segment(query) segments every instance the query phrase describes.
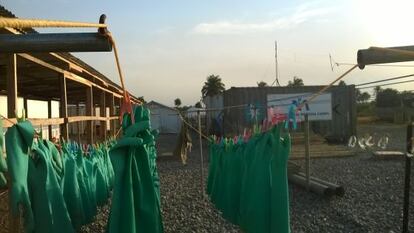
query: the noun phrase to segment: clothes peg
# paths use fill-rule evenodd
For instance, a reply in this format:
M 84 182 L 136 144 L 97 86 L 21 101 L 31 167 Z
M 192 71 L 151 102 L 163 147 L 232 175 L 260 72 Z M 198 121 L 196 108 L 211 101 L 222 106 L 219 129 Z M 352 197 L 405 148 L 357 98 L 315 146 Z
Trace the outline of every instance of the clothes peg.
M 236 136 L 238 135 L 234 136 L 233 140 L 233 144 L 237 144 L 238 140 L 238 136 Z
M 296 100 L 293 100 L 291 104 L 289 106 L 288 114 L 287 119 L 285 123 L 285 129 L 289 129 L 289 125 L 291 121 L 292 122 L 292 126 L 295 131 L 297 128 L 297 120 L 296 116 L 297 104 Z

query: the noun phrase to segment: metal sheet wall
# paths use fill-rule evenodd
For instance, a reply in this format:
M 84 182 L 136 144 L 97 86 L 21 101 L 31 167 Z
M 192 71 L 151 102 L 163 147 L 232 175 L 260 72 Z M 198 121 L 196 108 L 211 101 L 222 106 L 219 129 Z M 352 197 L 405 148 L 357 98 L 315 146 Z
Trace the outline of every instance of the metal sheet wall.
M 311 126 L 313 131 L 327 137 L 330 141 L 341 142 L 346 141 L 349 137 L 356 134 L 356 109 L 355 86 L 351 85 L 347 86 L 335 86 L 326 91 L 332 93 L 332 121 L 322 121 L 312 122 Z M 276 94 L 309 93 L 313 93 L 321 89 L 324 86 L 304 86 L 302 87 L 265 87 L 261 88 L 255 87 L 249 87 L 237 88 L 233 87 L 225 91 L 223 97 L 224 107 L 247 104 L 252 104 L 266 106 L 268 94 Z M 224 110 L 224 117 L 223 122 L 225 135 L 241 134 L 246 127 L 251 127 L 252 122 L 247 119 L 246 114 L 246 108 L 235 108 L 228 110 Z

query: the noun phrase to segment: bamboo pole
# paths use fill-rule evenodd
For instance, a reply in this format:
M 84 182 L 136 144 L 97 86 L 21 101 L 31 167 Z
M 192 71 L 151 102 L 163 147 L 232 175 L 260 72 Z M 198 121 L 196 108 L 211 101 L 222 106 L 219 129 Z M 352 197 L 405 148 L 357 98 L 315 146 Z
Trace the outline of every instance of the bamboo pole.
M 305 156 L 306 160 L 305 161 L 306 165 L 305 169 L 306 175 L 306 187 L 308 192 L 310 189 L 310 150 L 309 129 L 309 120 L 307 112 L 305 115 Z
M 203 155 L 203 151 L 201 129 L 201 118 L 200 111 L 197 112 L 198 120 L 198 126 L 199 136 L 200 150 L 201 168 L 201 190 L 202 198 L 204 198 L 204 172 Z

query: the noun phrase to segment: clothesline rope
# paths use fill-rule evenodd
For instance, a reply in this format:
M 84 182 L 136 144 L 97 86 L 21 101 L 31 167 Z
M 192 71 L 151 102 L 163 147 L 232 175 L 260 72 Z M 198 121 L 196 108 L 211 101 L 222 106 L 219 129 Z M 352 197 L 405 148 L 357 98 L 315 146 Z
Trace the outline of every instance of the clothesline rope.
M 183 123 L 184 123 L 196 132 L 206 139 L 209 140 L 209 137 L 201 132 L 197 129 L 190 124 L 192 123 L 190 123 L 184 119 L 184 118 L 178 110 L 177 111 L 177 112 L 181 119 Z
M 12 124 L 13 125 L 16 123 L 11 120 L 0 114 L 0 117 L 5 120 Z
M 81 28 L 107 28 L 107 24 L 95 23 L 77 22 L 67 21 L 53 20 L 31 19 L 24 19 L 12 18 L 0 17 L 0 28 L 7 28 L 5 27 L 13 28 L 26 28 L 41 27 L 45 28 L 52 27 Z

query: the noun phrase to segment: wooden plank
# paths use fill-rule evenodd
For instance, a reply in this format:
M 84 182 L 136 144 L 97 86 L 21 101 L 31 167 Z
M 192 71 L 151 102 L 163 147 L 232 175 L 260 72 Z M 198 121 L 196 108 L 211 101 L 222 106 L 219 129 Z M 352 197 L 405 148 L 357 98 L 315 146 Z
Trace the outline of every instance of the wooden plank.
M 120 118 L 117 116 L 104 117 L 92 116 L 72 116 L 67 118 L 67 122 L 70 123 L 82 121 L 102 121 L 115 120 Z
M 55 125 L 59 125 L 64 123 L 66 119 L 62 118 L 28 118 L 27 120 L 31 122 L 33 126 L 39 126 L 43 125 L 44 126 Z M 15 118 L 8 118 L 8 121 L 4 121 L 3 123 L 3 127 L 8 128 L 12 126 L 17 123 L 17 119 Z
M 71 80 L 82 84 L 88 86 L 92 86 L 105 91 L 109 93 L 113 93 L 116 96 L 120 98 L 123 96 L 108 89 L 94 83 L 88 80 L 70 72 L 55 66 L 44 61 L 33 56 L 28 54 L 20 53 L 19 56 L 23 58 L 38 64 L 54 71 L 60 73 L 64 74 L 66 78 Z
M 8 118 L 13 118 L 16 116 L 17 104 L 17 71 L 16 54 L 8 54 L 7 59 L 6 73 L 7 85 L 7 102 Z
M 116 89 L 117 93 L 114 92 L 108 89 L 103 88 L 107 91 L 107 92 L 112 93 L 119 98 L 122 98 L 123 91 L 121 90 L 119 86 L 110 85 L 115 89 Z M 49 53 L 50 55 L 55 57 L 62 61 L 66 62 L 70 64 L 74 64 L 72 62 L 55 53 Z M 26 58 L 26 59 L 39 64 L 38 61 L 41 59 L 37 60 L 33 60 L 34 57 L 29 55 L 30 54 L 24 54 L 24 56 L 21 52 L 21 54 L 17 54 L 20 56 Z M 22 33 L 13 28 L 3 28 L 13 34 L 20 34 Z M 85 69 L 86 73 L 87 73 L 93 76 L 97 79 L 104 83 L 105 87 L 106 85 L 106 84 L 104 80 L 86 70 Z M 50 66 L 47 67 L 51 69 L 54 70 Z M 97 85 L 95 85 L 99 88 L 101 86 Z M 55 70 L 56 71 L 58 72 L 60 71 Z M 50 64 L 50 65 L 54 66 L 51 64 Z
M 18 35 L 14 34 L 0 34 L 0 53 L 22 53 L 45 52 L 87 52 L 112 51 L 112 45 L 107 36 L 98 33 L 32 33 L 28 34 L 22 34 Z
M 87 87 L 86 90 L 86 101 L 85 105 L 86 111 L 86 115 L 91 116 L 92 116 L 93 112 L 93 91 L 92 87 Z M 87 141 L 89 144 L 93 144 L 94 142 L 94 135 L 93 122 L 89 121 L 86 124 L 86 131 Z
M 66 78 L 66 77 L 62 76 L 64 77 L 60 78 L 60 95 L 61 93 L 60 100 L 60 117 L 62 118 L 66 118 L 68 117 L 67 100 Z M 61 130 L 61 137 L 66 141 L 70 140 L 69 139 L 68 125 L 66 122 L 62 124 L 60 128 Z
M 69 123 L 85 121 L 102 121 L 113 120 L 117 120 L 120 118 L 117 116 L 106 117 L 88 116 L 71 116 L 73 117 L 61 118 L 28 118 L 27 120 L 31 122 L 33 126 L 42 126 L 40 125 L 46 126 L 59 125 Z M 8 128 L 17 123 L 17 122 L 16 118 L 8 118 L 8 121 L 3 121 L 3 126 L 4 128 Z

